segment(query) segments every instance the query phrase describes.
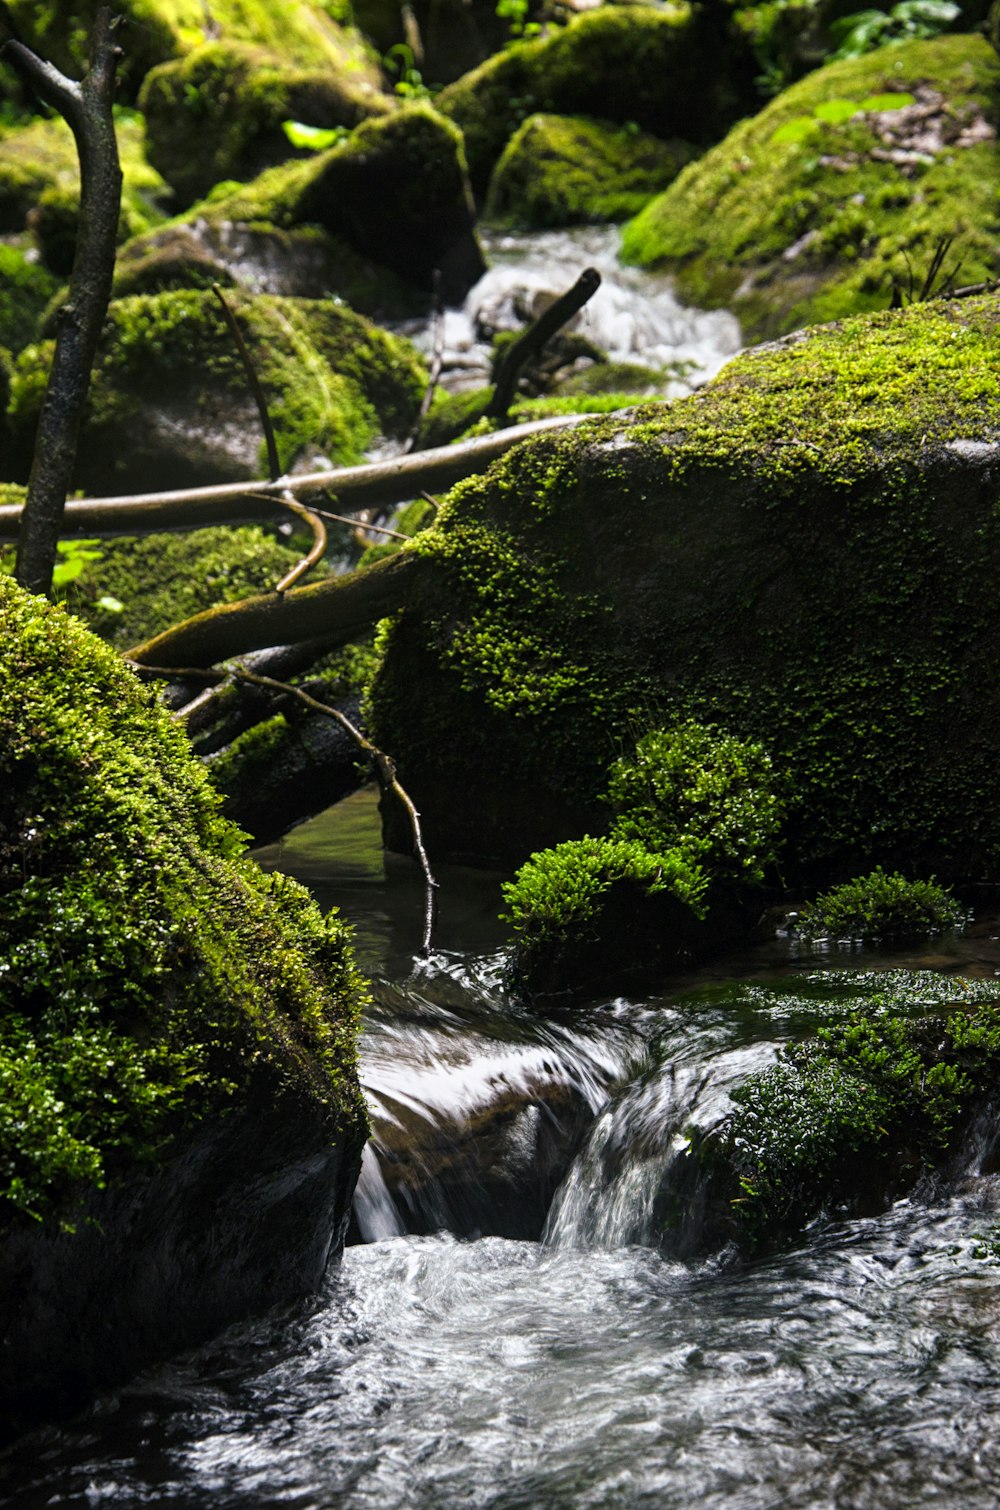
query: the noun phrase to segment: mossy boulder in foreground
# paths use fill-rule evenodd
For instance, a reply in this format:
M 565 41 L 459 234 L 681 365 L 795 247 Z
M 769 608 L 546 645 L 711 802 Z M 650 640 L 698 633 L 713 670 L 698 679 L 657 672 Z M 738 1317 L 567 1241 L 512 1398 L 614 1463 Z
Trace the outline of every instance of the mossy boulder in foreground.
M 763 747 L 786 797 L 780 860 L 787 885 L 825 885 L 881 864 L 944 881 L 995 876 L 1000 865 L 1000 799 L 994 775 L 1000 735 L 1000 627 L 993 588 L 1000 566 L 1000 518 L 996 506 L 1000 445 L 999 303 L 982 296 L 848 320 L 740 356 L 698 395 L 532 441 L 451 493 L 436 524 L 406 549 L 433 558 L 442 581 L 433 601 L 396 617 L 371 694 L 374 738 L 399 761 L 400 778 L 419 806 L 430 853 L 519 865 L 538 848 L 608 831 L 611 815 L 602 800 L 610 764 L 645 731 L 693 720 Z M 387 814 L 391 842 L 407 843 Z
M 906 294 L 919 293 L 941 240 L 953 237 L 943 271 L 957 273 L 956 286 L 974 284 L 1000 273 L 1000 150 L 995 139 L 1000 99 L 1000 59 L 981 36 L 956 35 L 890 47 L 820 69 L 792 87 L 690 166 L 625 229 L 623 243 L 625 259 L 674 273 L 681 295 L 704 307 L 730 307 L 751 336 L 763 337 L 855 312 L 888 308 L 894 280 Z
M 341 1241 L 365 1128 L 355 1063 L 355 1039 L 364 992 L 341 921 L 321 915 L 297 883 L 264 874 L 241 855 L 242 835 L 218 816 L 218 802 L 180 732 L 112 651 L 64 613 L 0 577 L 0 763 L 3 796 L 0 805 L 0 1297 L 0 1399 L 6 1412 L 31 1414 L 59 1408 L 240 1316 L 309 1291 Z

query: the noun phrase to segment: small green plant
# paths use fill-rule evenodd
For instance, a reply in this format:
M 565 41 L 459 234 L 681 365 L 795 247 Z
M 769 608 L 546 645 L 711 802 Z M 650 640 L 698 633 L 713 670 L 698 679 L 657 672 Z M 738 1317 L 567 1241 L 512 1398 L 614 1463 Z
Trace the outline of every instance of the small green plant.
M 888 874 L 879 867 L 867 876 L 852 880 L 821 895 L 803 909 L 797 921 L 796 931 L 807 938 L 830 937 L 868 941 L 876 941 L 899 936 L 928 934 L 964 924 L 968 913 L 950 892 L 931 881 L 908 881 L 899 873 Z
M 393 90 L 400 98 L 411 101 L 427 100 L 432 97 L 434 91 L 424 83 L 422 76 L 417 67 L 412 49 L 406 43 L 397 43 L 382 57 L 383 66 L 393 82 Z
M 522 40 L 537 36 L 541 31 L 541 25 L 527 20 L 530 9 L 530 0 L 498 0 L 495 9 L 496 17 L 507 21 L 510 38 L 514 40 Z
M 845 16 L 831 23 L 830 33 L 837 46 L 831 57 L 832 61 L 857 57 L 888 44 L 934 37 L 947 30 L 960 14 L 960 6 L 951 0 L 902 0 L 887 12 L 879 9 L 868 9 Z

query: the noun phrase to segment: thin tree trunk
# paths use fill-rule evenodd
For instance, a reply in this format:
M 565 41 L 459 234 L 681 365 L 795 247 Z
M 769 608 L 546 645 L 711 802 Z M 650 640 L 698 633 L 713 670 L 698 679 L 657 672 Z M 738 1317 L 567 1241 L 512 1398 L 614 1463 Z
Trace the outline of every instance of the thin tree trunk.
M 38 96 L 63 116 L 74 133 L 80 162 L 81 193 L 78 235 L 67 300 L 58 313 L 55 351 L 35 443 L 34 455 L 18 540 L 16 577 L 25 588 L 35 593 L 49 593 L 66 497 L 72 483 L 79 431 L 96 351 L 111 294 L 122 182 L 112 112 L 118 49 L 114 46 L 110 8 L 101 6 L 95 22 L 89 71 L 81 83 L 69 79 L 18 41 L 9 41 L 2 50 Z

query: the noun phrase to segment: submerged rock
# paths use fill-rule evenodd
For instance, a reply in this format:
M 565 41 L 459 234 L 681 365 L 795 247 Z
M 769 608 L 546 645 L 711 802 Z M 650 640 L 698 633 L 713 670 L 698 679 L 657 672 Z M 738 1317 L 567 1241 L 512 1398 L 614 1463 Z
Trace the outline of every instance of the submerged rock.
M 77 484 L 89 490 L 148 489 L 152 477 L 160 488 L 266 475 L 260 421 L 238 351 L 211 291 L 190 289 L 116 300 L 111 304 L 93 376 L 77 463 Z M 346 465 L 360 460 L 375 434 L 405 434 L 415 418 L 426 383 L 422 361 L 406 340 L 387 334 L 353 312 L 332 302 L 262 297 L 252 301 L 236 297 L 232 306 L 253 356 L 270 406 L 282 467 L 319 454 Z M 11 421 L 22 467 L 26 472 L 50 356 L 48 343 L 24 351 L 12 381 Z
M 5 923 L 0 950 L 0 1337 L 0 1399 L 10 1422 L 64 1408 L 239 1317 L 309 1292 L 341 1242 L 366 1125 L 355 1066 L 355 1041 L 364 988 L 352 961 L 346 928 L 334 917 L 323 918 L 302 888 L 282 876 L 267 877 L 241 856 L 242 835 L 218 816 L 217 801 L 177 727 L 111 651 L 61 610 L 25 594 L 0 575 L 4 630 L 0 687 L 0 883 Z
M 749 334 L 760 338 L 853 312 L 888 308 L 895 283 L 904 301 L 919 296 L 940 243 L 950 241 L 937 287 L 950 275 L 956 285 L 974 284 L 1000 273 L 997 208 L 1000 156 L 995 132 L 1000 61 L 983 37 L 957 35 L 899 45 L 823 67 L 786 91 L 688 168 L 625 229 L 623 243 L 625 259 L 675 274 L 680 293 L 701 307 L 731 307 Z
M 992 696 L 1000 648 L 992 585 L 1000 563 L 1000 528 L 994 506 L 1000 451 L 1000 386 L 993 361 L 1000 304 L 989 295 L 845 321 L 740 356 L 698 395 L 525 443 L 487 473 L 455 488 L 434 525 L 406 549 L 434 559 L 442 582 L 433 599 L 396 617 L 370 697 L 375 740 L 398 759 L 400 777 L 420 810 L 430 854 L 519 865 L 533 850 L 608 828 L 602 796 L 610 763 L 643 729 L 695 721 L 764 746 L 787 796 L 781 862 L 789 886 L 844 879 L 872 861 L 948 880 L 995 875 L 1000 859 L 1000 807 L 994 776 L 1000 709 Z M 388 840 L 403 849 L 408 841 L 387 811 Z

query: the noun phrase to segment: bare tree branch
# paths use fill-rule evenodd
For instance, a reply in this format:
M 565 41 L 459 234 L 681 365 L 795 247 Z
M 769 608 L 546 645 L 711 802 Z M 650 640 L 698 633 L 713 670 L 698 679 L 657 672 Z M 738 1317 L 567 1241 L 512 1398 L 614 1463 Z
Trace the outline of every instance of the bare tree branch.
M 508 348 L 498 369 L 492 397 L 485 413 L 491 418 L 505 420 L 513 401 L 520 373 L 530 357 L 540 351 L 556 332 L 564 326 L 589 300 L 601 285 L 601 275 L 596 269 L 586 268 L 573 286 L 552 303 Z
M 8 41 L 2 50 L 39 97 L 62 115 L 75 135 L 80 164 L 81 192 L 78 232 L 68 298 L 58 313 L 55 351 L 35 441 L 34 455 L 18 541 L 16 572 L 18 581 L 31 592 L 49 593 L 66 497 L 71 486 L 77 443 L 91 372 L 111 292 L 122 182 L 112 112 L 118 50 L 114 45 L 110 8 L 101 5 L 94 24 L 90 69 L 81 84 L 69 79 L 18 41 Z

